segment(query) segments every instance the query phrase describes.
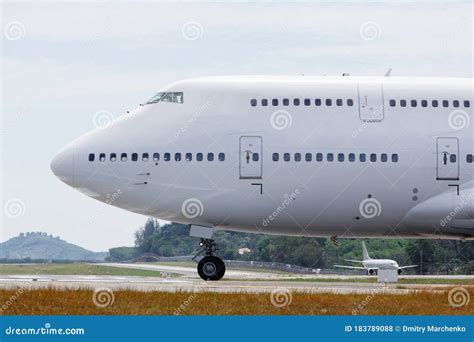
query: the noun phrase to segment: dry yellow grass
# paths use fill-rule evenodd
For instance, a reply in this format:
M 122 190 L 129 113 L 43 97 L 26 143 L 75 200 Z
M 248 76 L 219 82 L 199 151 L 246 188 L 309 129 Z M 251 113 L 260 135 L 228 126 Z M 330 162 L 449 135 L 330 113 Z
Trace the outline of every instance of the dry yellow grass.
M 359 315 L 474 315 L 474 306 L 472 302 L 457 308 L 450 305 L 448 301 L 448 291 L 436 292 L 425 291 L 409 293 L 405 295 L 385 294 L 358 294 L 304 293 L 298 292 L 284 293 L 278 298 L 288 305 L 281 307 L 273 306 L 270 293 L 227 293 L 205 292 L 194 293 L 190 292 L 140 292 L 128 290 L 117 290 L 113 292 L 114 300 L 112 304 L 102 308 L 95 305 L 93 301 L 93 290 L 63 290 L 50 288 L 44 289 L 27 290 L 20 294 L 14 290 L 0 290 L 0 308 L 3 315 L 172 315 L 176 314 L 185 315 L 352 315 L 355 309 Z M 474 298 L 474 289 L 467 288 L 470 297 Z M 291 302 L 287 302 L 291 296 Z

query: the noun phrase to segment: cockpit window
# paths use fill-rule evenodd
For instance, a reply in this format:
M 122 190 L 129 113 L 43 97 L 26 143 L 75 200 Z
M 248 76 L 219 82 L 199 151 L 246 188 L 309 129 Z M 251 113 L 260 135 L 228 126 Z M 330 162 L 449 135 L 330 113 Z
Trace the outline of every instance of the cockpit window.
M 159 92 L 150 99 L 146 104 L 150 104 L 160 102 L 177 103 L 182 104 L 183 102 L 183 92 Z

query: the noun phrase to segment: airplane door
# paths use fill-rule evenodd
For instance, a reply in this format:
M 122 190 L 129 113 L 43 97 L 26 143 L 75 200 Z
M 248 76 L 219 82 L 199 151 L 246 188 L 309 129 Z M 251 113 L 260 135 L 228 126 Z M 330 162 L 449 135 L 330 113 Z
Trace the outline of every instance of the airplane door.
M 379 122 L 383 120 L 384 116 L 383 89 L 381 84 L 373 83 L 361 83 L 358 85 L 359 101 L 359 115 L 361 120 L 372 122 Z
M 262 179 L 262 138 L 259 136 L 240 136 L 240 158 L 239 165 L 240 175 L 240 179 Z
M 457 138 L 437 138 L 437 180 L 459 180 L 459 144 Z

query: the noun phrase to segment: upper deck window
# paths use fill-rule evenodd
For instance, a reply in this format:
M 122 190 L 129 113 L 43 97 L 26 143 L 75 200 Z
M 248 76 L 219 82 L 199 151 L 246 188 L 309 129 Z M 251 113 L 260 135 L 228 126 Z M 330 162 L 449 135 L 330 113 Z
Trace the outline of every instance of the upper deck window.
M 183 103 L 183 92 L 159 92 L 149 100 L 145 104 L 150 104 L 160 102 L 178 103 L 181 104 Z

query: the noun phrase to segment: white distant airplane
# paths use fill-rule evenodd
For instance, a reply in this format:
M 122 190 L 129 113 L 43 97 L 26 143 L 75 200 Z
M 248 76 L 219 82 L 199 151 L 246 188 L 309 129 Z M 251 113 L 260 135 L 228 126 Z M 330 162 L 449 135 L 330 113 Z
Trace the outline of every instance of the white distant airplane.
M 417 265 L 399 266 L 397 262 L 393 260 L 389 259 L 372 259 L 369 255 L 364 241 L 362 241 L 363 260 L 359 260 L 343 259 L 346 261 L 360 263 L 364 266 L 362 267 L 355 266 L 337 265 L 333 265 L 336 267 L 355 269 L 366 270 L 368 274 L 372 275 L 377 274 L 379 269 L 388 270 L 397 270 L 398 274 L 401 274 L 403 269 L 417 267 Z
M 473 122 L 473 79 L 447 78 L 260 76 L 220 76 L 185 80 L 171 84 L 137 109 L 111 122 L 97 113 L 98 128 L 70 143 L 57 154 L 50 165 L 54 174 L 67 184 L 98 200 L 134 212 L 191 226 L 190 235 L 200 237 L 204 256 L 199 263 L 198 272 L 204 280 L 218 280 L 225 274 L 224 262 L 215 255 L 216 247 L 212 234 L 215 229 L 291 236 L 474 239 Z

